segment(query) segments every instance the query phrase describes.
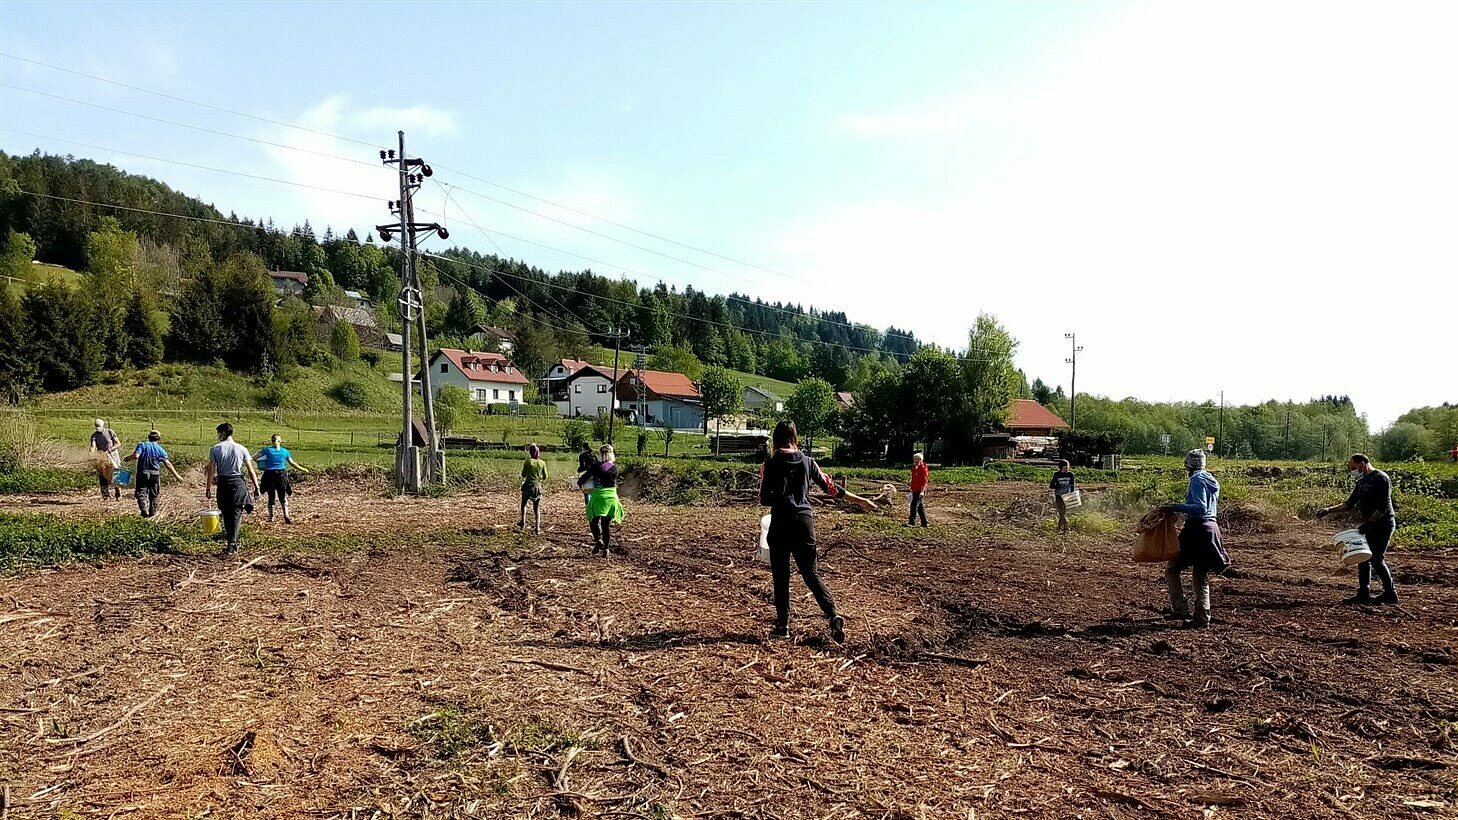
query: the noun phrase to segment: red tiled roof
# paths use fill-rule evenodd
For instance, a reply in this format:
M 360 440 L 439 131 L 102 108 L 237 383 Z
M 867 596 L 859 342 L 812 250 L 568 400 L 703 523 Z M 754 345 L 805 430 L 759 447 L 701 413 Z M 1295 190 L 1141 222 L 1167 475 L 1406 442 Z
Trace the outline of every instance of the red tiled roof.
M 564 358 L 560 360 L 560 364 L 570 372 L 573 373 L 585 367 L 589 366 L 589 362 L 582 360 Z
M 701 395 L 696 385 L 685 375 L 679 373 L 648 370 L 643 370 L 636 373 L 651 396 L 674 398 L 699 399 Z M 631 378 L 635 372 L 630 370 L 619 379 L 619 396 L 634 399 L 636 395 Z
M 444 356 L 471 381 L 481 381 L 525 384 L 529 381 L 501 354 L 441 348 L 431 361 L 433 365 L 437 357 Z M 498 369 L 494 373 L 491 369 L 493 365 Z
M 1033 429 L 1066 429 L 1069 425 L 1055 413 L 1034 400 L 1028 399 L 1017 399 L 1010 405 L 1008 418 L 1003 427 L 1008 430 Z

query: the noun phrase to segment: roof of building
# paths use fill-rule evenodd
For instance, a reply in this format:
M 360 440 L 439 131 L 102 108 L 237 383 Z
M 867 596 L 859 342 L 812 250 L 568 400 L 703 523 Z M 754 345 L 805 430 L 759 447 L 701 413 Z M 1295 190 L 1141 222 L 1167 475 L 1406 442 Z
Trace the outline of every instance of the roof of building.
M 344 290 L 343 292 L 346 297 L 360 301 L 369 301 L 363 294 L 356 290 Z
M 502 354 L 442 348 L 430 359 L 432 365 L 438 357 L 444 356 L 471 381 L 482 381 L 500 383 L 514 383 L 525 384 L 529 381 Z
M 276 270 L 269 272 L 269 276 L 274 279 L 295 281 L 303 284 L 308 282 L 308 274 L 304 272 Z
M 546 378 L 550 378 L 550 372 L 560 366 L 568 371 L 568 376 L 573 374 L 585 367 L 591 366 L 589 362 L 581 360 L 563 358 L 549 370 Z M 565 379 L 567 376 L 557 377 L 559 379 Z
M 342 320 L 351 325 L 358 327 L 377 328 L 378 324 L 374 315 L 370 310 L 354 307 L 345 307 L 330 305 L 318 309 L 321 321 L 327 320 L 336 322 Z
M 620 394 L 630 399 L 636 398 L 633 377 L 637 377 L 647 389 L 649 396 L 698 400 L 701 396 L 698 388 L 688 376 L 679 373 L 649 370 L 636 371 L 628 370 L 620 379 Z
M 745 385 L 743 389 L 747 392 L 751 391 L 769 399 L 777 399 L 778 397 L 774 394 L 763 388 L 753 385 Z
M 1003 427 L 1010 431 L 1030 429 L 1063 429 L 1069 426 L 1064 420 L 1051 410 L 1032 399 L 1015 399 L 1010 406 L 1008 418 Z
M 836 402 L 845 407 L 852 407 L 855 403 L 855 399 L 852 393 L 845 391 L 837 391 L 835 394 L 835 398 Z
M 496 326 L 478 325 L 474 328 L 474 332 L 494 336 L 499 339 L 510 341 L 514 341 L 516 337 L 515 333 L 507 329 Z
M 384 336 L 387 342 L 399 346 L 403 346 L 403 338 L 401 334 L 386 332 Z

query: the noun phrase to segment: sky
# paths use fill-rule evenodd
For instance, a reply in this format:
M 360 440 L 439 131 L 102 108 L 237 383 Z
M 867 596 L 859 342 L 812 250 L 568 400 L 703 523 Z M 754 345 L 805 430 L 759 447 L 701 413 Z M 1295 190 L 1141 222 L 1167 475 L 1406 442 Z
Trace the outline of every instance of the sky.
M 993 313 L 1019 341 L 1018 364 L 1032 377 L 1068 387 L 1068 333 L 1078 334 L 1080 392 L 1158 400 L 1252 402 L 1348 393 L 1377 430 L 1411 407 L 1458 401 L 1453 375 L 1458 114 L 1451 85 L 1458 72 L 1458 3 L 1100 2 L 940 3 L 0 3 L 0 121 L 0 149 L 76 154 L 161 179 L 230 213 L 360 232 L 386 220 L 396 181 L 376 157 L 404 129 L 408 148 L 436 171 L 416 206 L 450 227 L 452 242 L 534 263 L 842 310 L 855 322 L 910 329 L 923 339 L 960 349 L 978 312 Z M 27 59 L 258 117 L 244 117 L 59 71 Z

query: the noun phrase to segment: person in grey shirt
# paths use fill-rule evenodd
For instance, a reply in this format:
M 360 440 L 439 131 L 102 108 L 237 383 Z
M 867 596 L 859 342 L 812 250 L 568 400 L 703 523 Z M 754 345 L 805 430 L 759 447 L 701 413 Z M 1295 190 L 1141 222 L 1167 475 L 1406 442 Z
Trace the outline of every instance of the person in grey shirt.
M 211 447 L 205 473 L 205 497 L 211 498 L 213 485 L 218 488 L 218 503 L 227 544 L 223 555 L 234 555 L 238 552 L 242 512 L 252 511 L 252 498 L 259 494 L 258 478 L 247 448 L 233 440 L 234 426 L 225 422 L 216 427 L 219 443 Z M 252 493 L 244 481 L 245 474 Z

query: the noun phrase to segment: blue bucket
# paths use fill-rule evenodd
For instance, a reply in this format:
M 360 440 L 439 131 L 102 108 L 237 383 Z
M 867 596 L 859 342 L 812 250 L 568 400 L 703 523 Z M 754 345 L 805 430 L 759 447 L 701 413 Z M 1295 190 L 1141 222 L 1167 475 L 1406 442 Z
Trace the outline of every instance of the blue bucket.
M 119 468 L 114 471 L 114 483 L 121 485 L 126 485 L 130 484 L 132 477 L 132 472 L 124 468 Z

